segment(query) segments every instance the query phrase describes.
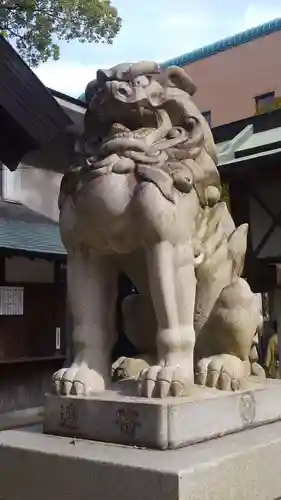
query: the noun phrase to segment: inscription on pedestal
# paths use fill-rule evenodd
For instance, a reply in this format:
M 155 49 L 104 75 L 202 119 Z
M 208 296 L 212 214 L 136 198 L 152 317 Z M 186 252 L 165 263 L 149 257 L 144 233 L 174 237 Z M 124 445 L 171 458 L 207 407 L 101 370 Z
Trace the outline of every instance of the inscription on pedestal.
M 240 415 L 243 423 L 246 424 L 250 424 L 254 421 L 256 413 L 256 405 L 255 400 L 253 394 L 249 392 L 242 395 L 240 399 L 239 404 Z
M 114 422 L 116 424 L 119 426 L 121 435 L 126 435 L 126 436 L 134 438 L 136 433 L 137 428 L 141 426 L 140 422 L 139 421 L 139 415 L 137 411 L 135 410 L 127 409 L 123 408 L 116 411 L 116 418 Z
M 67 429 L 71 429 L 73 430 L 77 429 L 78 421 L 78 417 L 76 408 L 74 404 L 72 403 L 65 403 L 67 404 L 62 404 L 60 410 L 60 427 Z

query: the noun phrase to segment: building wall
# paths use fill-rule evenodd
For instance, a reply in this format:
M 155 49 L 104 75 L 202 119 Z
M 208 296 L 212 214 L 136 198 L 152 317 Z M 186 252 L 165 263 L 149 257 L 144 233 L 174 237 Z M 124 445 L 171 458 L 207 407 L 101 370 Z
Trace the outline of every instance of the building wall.
M 50 390 L 52 374 L 63 366 L 69 348 L 66 344 L 66 331 L 67 325 L 65 276 L 58 271 L 58 264 L 51 260 L 29 259 L 23 256 L 12 256 L 10 251 L 9 256 L 2 253 L 0 257 L 0 286 L 9 287 L 19 286 L 24 288 L 23 316 L 0 315 L 0 413 L 44 405 L 44 394 Z M 51 141 L 42 149 L 31 153 L 24 158 L 16 171 L 10 172 L 5 166 L 0 173 L 2 177 L 2 195 L 4 200 L 21 203 L 31 209 L 58 222 L 58 197 L 61 179 L 64 171 L 75 161 L 74 147 L 75 135 L 81 126 L 85 109 L 72 106 L 70 110 L 76 129 L 71 133 L 62 135 Z M 66 103 L 66 113 L 70 105 Z
M 255 97 L 268 92 L 275 91 L 276 97 L 281 96 L 281 67 L 280 62 L 281 30 L 271 34 L 187 65 L 185 69 L 192 78 L 198 89 L 195 95 L 195 99 L 201 111 L 211 111 L 211 126 L 217 126 L 255 115 Z
M 55 283 L 55 265 L 53 261 L 48 261 L 40 258 L 36 258 L 31 260 L 21 256 L 15 256 L 13 257 L 5 258 L 5 280 L 9 283 L 25 282 L 32 283 L 46 283 L 50 284 Z
M 77 134 L 81 131 L 83 114 L 76 113 L 77 117 L 81 122 L 75 124 L 76 129 L 69 133 L 62 134 L 47 143 L 42 149 L 34 151 L 25 156 L 16 171 L 11 172 L 5 167 L 3 167 L 2 185 L 2 195 L 4 200 L 17 202 L 21 203 L 36 212 L 46 216 L 54 221 L 58 221 L 59 216 L 58 205 L 58 198 L 61 180 L 64 172 L 77 161 L 74 146 Z M 83 112 L 85 108 L 81 108 Z
M 12 256 L 8 258 L 0 254 L 0 287 L 23 287 L 23 305 L 22 314 L 16 315 L 2 314 L 2 309 L 0 316 L 0 413 L 43 405 L 44 392 L 50 389 L 51 377 L 54 372 L 61 367 L 65 360 L 66 353 L 65 336 L 66 319 L 65 314 L 65 285 L 59 282 L 58 275 L 54 271 L 55 263 L 44 261 L 40 259 L 29 259 L 25 257 Z
M 20 286 L 24 288 L 24 316 L 0 316 L 0 413 L 40 406 L 44 404 L 44 394 L 50 390 L 52 374 L 64 365 L 66 353 L 65 337 L 66 319 L 66 295 L 65 284 L 56 282 L 55 262 L 41 259 L 28 259 L 22 256 L 7 257 L 0 255 L 0 286 Z M 61 139 L 58 144 L 44 150 L 34 152 L 24 159 L 17 170 L 11 173 L 5 166 L 2 172 L 2 195 L 5 200 L 19 202 L 31 209 L 58 222 L 58 210 L 57 201 L 62 174 L 71 160 L 67 141 Z M 58 329 L 60 329 L 60 349 L 58 345 Z
M 54 372 L 61 368 L 63 362 L 59 359 L 50 359 L 48 360 L 39 360 L 31 362 L 3 363 L 0 362 L 0 414 L 42 406 L 44 405 L 44 397 L 47 392 L 50 392 L 51 386 L 51 379 Z

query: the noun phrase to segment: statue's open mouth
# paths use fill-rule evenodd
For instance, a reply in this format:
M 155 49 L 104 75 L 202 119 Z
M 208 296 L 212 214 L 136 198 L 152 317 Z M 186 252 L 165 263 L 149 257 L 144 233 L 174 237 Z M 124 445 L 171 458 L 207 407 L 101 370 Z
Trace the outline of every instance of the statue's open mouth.
M 131 112 L 127 114 L 126 119 L 121 119 L 117 115 L 116 120 L 112 120 L 112 124 L 110 128 L 109 135 L 110 138 L 133 137 L 144 138 L 152 132 L 150 131 L 157 129 L 159 126 L 159 115 L 158 110 L 149 109 L 141 108 L 137 106 L 130 110 Z
M 122 137 L 133 136 L 141 138 L 146 136 L 150 132 L 158 128 L 160 123 L 159 116 L 159 110 L 147 107 L 139 106 L 136 102 L 132 105 L 117 103 L 117 105 L 111 107 L 110 120 L 107 121 L 110 125 L 108 135 L 111 137 Z

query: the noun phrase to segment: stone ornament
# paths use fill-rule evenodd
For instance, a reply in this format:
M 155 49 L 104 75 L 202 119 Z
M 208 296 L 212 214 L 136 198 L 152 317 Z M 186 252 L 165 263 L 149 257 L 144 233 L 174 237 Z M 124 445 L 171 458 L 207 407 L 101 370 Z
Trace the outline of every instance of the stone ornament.
M 162 69 L 155 62 L 122 63 L 108 70 L 98 70 L 96 79 L 88 84 L 86 91 L 88 106 L 85 116 L 84 131 L 76 146 L 82 163 L 67 170 L 62 180 L 59 198 L 61 236 L 68 253 L 68 292 L 73 318 L 73 340 L 75 355 L 72 365 L 54 373 L 53 382 L 56 394 L 86 396 L 107 389 L 111 383 L 111 351 L 116 340 L 115 315 L 118 273 L 125 272 L 139 292 L 123 301 L 123 314 L 126 333 L 141 354 L 137 360 L 119 359 L 112 369 L 126 376 L 138 378 L 139 395 L 145 398 L 189 395 L 195 384 L 236 391 L 251 372 L 249 357 L 253 339 L 261 321 L 259 301 L 241 277 L 246 249 L 248 225 L 244 224 L 236 228 L 225 203 L 220 201 L 221 190 L 215 144 L 208 124 L 191 99 L 197 88 L 183 69 L 176 67 Z

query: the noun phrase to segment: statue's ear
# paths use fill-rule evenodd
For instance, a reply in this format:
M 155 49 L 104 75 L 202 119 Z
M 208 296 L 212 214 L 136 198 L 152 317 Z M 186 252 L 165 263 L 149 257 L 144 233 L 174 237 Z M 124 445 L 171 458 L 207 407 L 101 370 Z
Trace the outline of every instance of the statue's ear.
M 191 96 L 195 95 L 196 90 L 196 86 L 192 80 L 185 71 L 185 70 L 177 66 L 170 66 L 172 67 L 168 67 L 166 71 L 169 79 L 176 87 L 186 92 Z
M 108 80 L 112 78 L 112 70 L 110 69 L 105 70 L 101 69 L 100 68 L 97 72 L 96 77 L 97 75 L 97 82 L 102 85 Z M 92 83 L 93 83 L 94 86 L 94 82 L 89 82 Z
M 233 261 L 233 271 L 235 275 L 239 276 L 242 274 L 244 263 L 245 255 L 247 247 L 247 243 L 248 225 L 247 223 L 241 225 L 233 232 L 229 238 L 228 242 L 229 248 L 229 252 L 231 253 L 231 257 Z

